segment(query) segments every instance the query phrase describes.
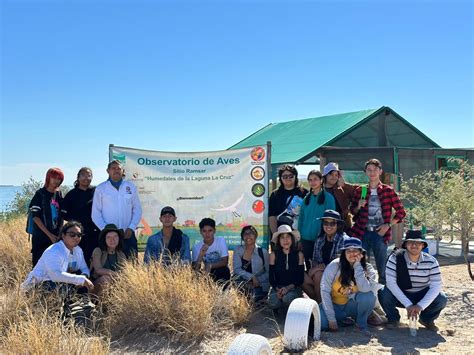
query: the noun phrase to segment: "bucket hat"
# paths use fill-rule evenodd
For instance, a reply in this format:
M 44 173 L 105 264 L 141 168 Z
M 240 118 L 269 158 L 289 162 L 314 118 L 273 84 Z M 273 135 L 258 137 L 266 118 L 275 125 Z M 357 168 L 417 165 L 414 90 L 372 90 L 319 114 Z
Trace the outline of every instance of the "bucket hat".
M 270 240 L 274 243 L 277 243 L 278 237 L 281 233 L 282 234 L 286 233 L 294 235 L 295 241 L 299 241 L 300 239 L 300 233 L 296 230 L 292 230 L 292 228 L 288 225 L 282 225 L 280 226 L 279 226 L 277 231 L 272 235 L 272 240 Z
M 428 244 L 422 237 L 422 232 L 419 230 L 408 230 L 406 233 L 404 241 L 403 239 L 402 248 L 406 249 L 406 242 L 409 241 L 414 241 L 421 242 L 424 244 L 424 248 L 425 248 L 429 245 Z

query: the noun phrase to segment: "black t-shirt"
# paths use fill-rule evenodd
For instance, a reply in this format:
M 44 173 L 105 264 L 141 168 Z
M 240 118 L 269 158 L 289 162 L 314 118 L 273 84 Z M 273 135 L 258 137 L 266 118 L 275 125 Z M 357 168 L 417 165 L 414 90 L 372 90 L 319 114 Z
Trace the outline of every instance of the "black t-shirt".
M 276 217 L 283 212 L 286 208 L 288 204 L 288 199 L 292 196 L 296 195 L 302 198 L 309 192 L 305 189 L 302 190 L 298 187 L 291 190 L 287 190 L 281 187 L 272 192 L 269 199 L 269 216 L 273 216 Z
M 98 229 L 93 222 L 91 217 L 93 196 L 94 195 L 95 187 L 92 187 L 86 190 L 83 190 L 77 187 L 69 191 L 64 198 L 63 208 L 64 218 L 69 221 L 74 220 L 80 222 L 83 226 L 86 234 L 89 234 L 94 231 L 98 231 Z
M 247 272 L 252 273 L 252 268 L 251 259 L 250 261 L 245 259 L 242 257 L 241 256 L 242 269 L 246 271 Z
M 303 283 L 304 277 L 304 265 L 299 265 L 299 260 L 298 251 L 293 251 L 287 254 L 280 250 L 275 250 L 275 265 L 270 265 L 269 281 L 272 287 L 278 287 L 287 286 L 293 283 L 295 286 L 299 286 Z
M 325 240 L 325 243 L 323 244 L 322 251 L 322 257 L 323 261 L 326 266 L 331 262 L 330 255 L 331 257 L 331 252 L 333 247 L 334 241 L 331 241 Z
M 62 216 L 61 212 L 63 201 L 61 191 L 57 191 L 53 193 L 49 192 L 44 186 L 36 192 L 31 201 L 29 207 L 33 217 L 37 217 L 41 219 L 46 228 L 52 233 L 58 236 L 62 225 Z M 44 235 L 44 234 L 35 223 L 33 234 Z

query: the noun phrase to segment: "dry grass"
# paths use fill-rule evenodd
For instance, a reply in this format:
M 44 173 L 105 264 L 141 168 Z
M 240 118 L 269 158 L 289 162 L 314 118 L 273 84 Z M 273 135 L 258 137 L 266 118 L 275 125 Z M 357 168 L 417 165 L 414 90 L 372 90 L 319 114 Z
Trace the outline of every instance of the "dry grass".
M 224 290 L 206 276 L 198 275 L 191 268 L 174 265 L 165 269 L 159 262 L 148 266 L 138 263 L 132 264 L 128 263 L 106 296 L 106 303 L 109 314 L 108 320 L 113 335 L 124 334 L 134 331 L 163 333 L 175 339 L 187 340 L 204 338 L 219 330 L 240 324 L 248 319 L 250 308 L 246 298 L 232 288 Z
M 6 288 L 11 287 L 23 281 L 28 273 L 31 269 L 31 248 L 28 236 L 25 231 L 26 218 L 16 218 L 0 222 L 0 288 Z
M 128 263 L 106 293 L 103 303 L 107 310 L 106 318 L 99 319 L 102 329 L 87 332 L 83 329 L 61 319 L 62 304 L 58 295 L 53 293 L 48 297 L 41 297 L 33 293 L 25 294 L 20 291 L 20 285 L 31 269 L 30 243 L 24 229 L 26 222 L 24 218 L 0 221 L 0 322 L 0 353 L 43 353 L 104 354 L 110 352 L 110 342 L 123 338 L 125 334 L 153 333 L 173 346 L 175 340 L 188 341 L 191 348 L 202 340 L 210 338 L 223 330 L 228 329 L 247 321 L 251 310 L 246 298 L 233 288 L 223 289 L 206 276 L 196 274 L 191 268 L 174 265 L 169 268 L 163 268 L 159 263 L 146 267 L 141 263 Z
M 2 296 L 0 314 L 0 352 L 11 353 L 54 354 L 108 354 L 110 345 L 109 340 L 101 336 L 91 336 L 86 333 L 84 328 L 75 326 L 72 321 L 64 322 L 61 318 L 62 304 L 58 295 L 53 293 L 46 297 L 39 297 L 35 294 L 24 294 L 17 288 Z

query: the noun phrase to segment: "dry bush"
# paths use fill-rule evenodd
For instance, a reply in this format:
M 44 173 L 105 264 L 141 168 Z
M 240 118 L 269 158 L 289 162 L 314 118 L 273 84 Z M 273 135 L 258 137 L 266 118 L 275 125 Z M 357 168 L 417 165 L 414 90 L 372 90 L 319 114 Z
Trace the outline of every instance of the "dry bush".
M 31 268 L 31 248 L 28 236 L 25 231 L 26 221 L 25 217 L 18 217 L 0 221 L 0 287 L 5 289 L 14 285 L 22 282 L 26 277 Z
M 63 354 L 105 354 L 109 352 L 109 341 L 100 336 L 90 336 L 86 334 L 84 328 L 74 326 L 72 321 L 65 322 L 61 318 L 62 304 L 58 295 L 54 292 L 46 296 L 38 297 L 36 293 L 23 294 L 18 287 L 2 296 L 0 311 L 0 353 Z
M 209 336 L 217 331 L 243 322 L 248 319 L 250 312 L 250 307 L 245 297 L 234 289 L 224 290 L 207 276 L 199 275 L 189 267 L 177 265 L 166 268 L 159 263 L 153 263 L 148 266 L 138 263 L 128 263 L 105 295 L 105 301 L 109 314 L 109 327 L 112 331 L 112 335 L 121 335 L 135 331 L 152 331 L 165 334 L 183 340 L 195 340 Z

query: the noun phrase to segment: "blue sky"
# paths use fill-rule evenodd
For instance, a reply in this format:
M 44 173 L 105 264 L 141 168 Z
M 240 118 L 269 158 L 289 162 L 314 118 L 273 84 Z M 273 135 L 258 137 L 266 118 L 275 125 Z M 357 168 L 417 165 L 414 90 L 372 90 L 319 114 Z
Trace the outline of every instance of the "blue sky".
M 155 1 L 73 1 L 42 1 L 2 0 L 1 5 L 1 184 L 20 184 L 30 176 L 42 180 L 48 167 L 59 166 L 65 170 L 67 184 L 72 184 L 78 169 L 85 165 L 93 168 L 96 184 L 104 179 L 109 144 L 163 151 L 197 151 L 225 149 L 269 123 L 389 106 L 443 147 L 474 147 L 473 108 L 473 6 L 471 1 Z

